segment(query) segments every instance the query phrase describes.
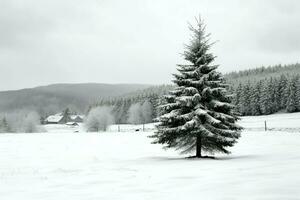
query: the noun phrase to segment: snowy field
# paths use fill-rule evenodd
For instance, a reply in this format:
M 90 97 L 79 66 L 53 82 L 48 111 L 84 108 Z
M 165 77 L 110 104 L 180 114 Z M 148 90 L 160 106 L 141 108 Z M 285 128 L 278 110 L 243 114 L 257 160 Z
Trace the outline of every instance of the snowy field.
M 117 126 L 110 127 L 110 131 L 106 133 L 85 133 L 82 126 L 74 128 L 54 125 L 46 127 L 49 133 L 35 134 L 0 134 L 0 200 L 7 200 L 133 200 L 204 199 L 279 199 L 300 199 L 300 132 L 295 131 L 300 127 L 300 114 L 279 114 L 260 117 L 246 117 L 239 123 L 246 126 L 246 130 L 242 133 L 242 137 L 237 145 L 231 149 L 232 155 L 216 155 L 217 159 L 213 160 L 209 159 L 201 160 L 187 159 L 182 155 L 170 150 L 166 151 L 159 145 L 150 144 L 151 139 L 146 136 L 151 134 L 151 125 L 146 125 L 148 132 L 134 131 L 143 126 L 126 126 L 129 132 L 117 132 Z M 264 119 L 277 130 L 263 131 L 261 124 Z M 293 132 L 283 130 L 293 128 Z
M 246 130 L 257 131 L 263 131 L 265 128 L 265 122 L 266 120 L 267 128 L 268 130 L 277 131 L 299 132 L 300 132 L 300 113 L 279 113 L 281 114 L 276 114 L 260 116 L 242 117 L 238 124 L 242 125 Z

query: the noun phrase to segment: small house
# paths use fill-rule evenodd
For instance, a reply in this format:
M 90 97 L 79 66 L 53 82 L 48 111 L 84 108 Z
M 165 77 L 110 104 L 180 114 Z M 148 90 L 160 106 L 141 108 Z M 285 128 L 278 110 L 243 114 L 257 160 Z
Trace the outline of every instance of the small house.
M 61 115 L 62 114 L 55 114 L 57 115 L 52 115 L 48 116 L 45 120 L 45 124 L 64 124 L 71 121 L 70 117 Z
M 76 122 L 68 122 L 65 124 L 72 127 L 76 126 L 78 126 L 80 125 Z
M 85 118 L 81 115 L 71 115 L 70 117 L 72 122 L 82 123 L 83 122 L 83 118 Z

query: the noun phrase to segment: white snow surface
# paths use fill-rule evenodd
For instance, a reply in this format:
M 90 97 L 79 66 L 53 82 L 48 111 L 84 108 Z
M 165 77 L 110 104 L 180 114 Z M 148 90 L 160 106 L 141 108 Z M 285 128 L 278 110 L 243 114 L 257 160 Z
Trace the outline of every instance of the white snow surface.
M 230 149 L 233 153 L 229 155 L 216 155 L 216 159 L 188 159 L 173 150 L 163 150 L 161 145 L 151 144 L 152 139 L 146 136 L 153 134 L 149 129 L 154 125 L 148 125 L 148 132 L 141 132 L 129 131 L 142 127 L 126 125 L 128 132 L 116 132 L 117 125 L 111 126 L 108 132 L 98 133 L 84 133 L 81 125 L 78 129 L 79 133 L 75 133 L 69 126 L 47 125 L 48 133 L 22 134 L 0 134 L 0 200 L 7 200 L 128 200 L 157 200 L 206 199 L 279 199 L 300 199 L 300 133 L 296 131 L 292 132 L 282 130 L 260 131 L 246 127 L 237 145 Z M 259 117 L 253 117 L 243 118 L 240 124 L 257 121 L 256 127 L 260 126 L 261 119 L 267 119 L 279 128 L 299 127 L 300 114 L 284 114 Z
M 267 129 L 273 131 L 282 131 L 295 132 L 299 133 L 300 131 L 300 114 L 299 112 L 297 113 L 283 113 L 268 115 L 259 116 L 243 117 L 241 119 L 238 123 L 242 126 L 247 130 L 256 131 L 263 131 L 265 128 L 265 120 L 267 125 Z

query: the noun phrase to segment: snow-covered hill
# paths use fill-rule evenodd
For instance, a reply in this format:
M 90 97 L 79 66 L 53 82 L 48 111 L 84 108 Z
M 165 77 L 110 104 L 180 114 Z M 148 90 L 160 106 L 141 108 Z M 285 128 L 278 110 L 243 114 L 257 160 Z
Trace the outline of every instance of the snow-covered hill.
M 110 127 L 110 131 L 105 133 L 88 133 L 82 132 L 74 133 L 66 128 L 56 127 L 60 134 L 55 133 L 55 126 L 48 127 L 48 133 L 36 134 L 0 134 L 0 200 L 63 200 L 67 199 L 78 200 L 98 200 L 127 199 L 131 200 L 150 199 L 177 200 L 188 199 L 297 199 L 300 195 L 298 187 L 300 183 L 300 133 L 283 131 L 255 131 L 246 127 L 238 144 L 231 149 L 232 155 L 216 155 L 217 159 L 194 160 L 188 159 L 172 150 L 163 150 L 161 145 L 151 144 L 152 139 L 147 137 L 152 131 L 143 132 L 129 131 L 138 128 L 138 126 L 127 126 L 129 132 L 116 132 L 117 125 Z M 270 126 L 288 128 L 290 126 L 298 128 L 299 114 L 280 114 L 268 116 L 243 118 L 240 124 L 259 124 L 266 118 Z

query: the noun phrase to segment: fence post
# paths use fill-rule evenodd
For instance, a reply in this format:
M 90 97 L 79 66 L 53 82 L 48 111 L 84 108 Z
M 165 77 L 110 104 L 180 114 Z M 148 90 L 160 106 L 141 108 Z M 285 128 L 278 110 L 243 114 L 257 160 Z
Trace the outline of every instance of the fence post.
M 118 125 L 118 132 L 120 132 L 120 125 Z
M 145 124 L 143 124 L 143 133 L 145 129 Z
M 265 127 L 265 131 L 267 131 L 267 124 L 265 119 L 264 123 Z

